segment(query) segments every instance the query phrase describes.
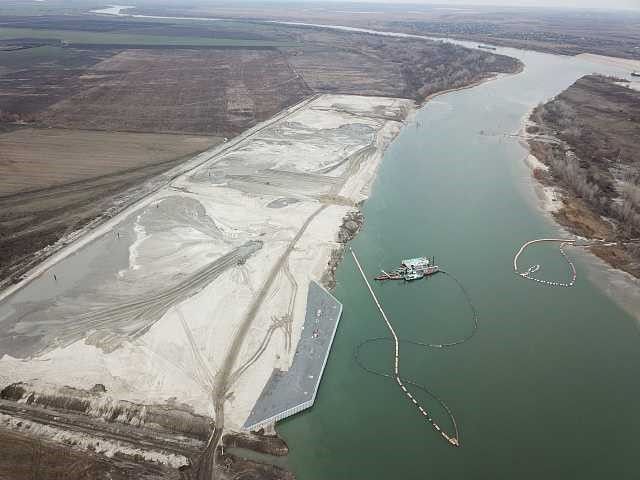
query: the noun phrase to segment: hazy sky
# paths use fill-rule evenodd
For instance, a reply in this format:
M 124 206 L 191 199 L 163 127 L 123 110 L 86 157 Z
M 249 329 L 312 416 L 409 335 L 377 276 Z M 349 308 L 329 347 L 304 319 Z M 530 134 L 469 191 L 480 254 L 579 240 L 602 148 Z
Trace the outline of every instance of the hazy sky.
M 344 0 L 342 1 L 361 2 L 408 3 L 436 4 L 445 5 L 487 5 L 510 6 L 552 7 L 565 7 L 619 9 L 633 9 L 640 10 L 640 0 L 434 0 L 429 1 L 417 0 Z

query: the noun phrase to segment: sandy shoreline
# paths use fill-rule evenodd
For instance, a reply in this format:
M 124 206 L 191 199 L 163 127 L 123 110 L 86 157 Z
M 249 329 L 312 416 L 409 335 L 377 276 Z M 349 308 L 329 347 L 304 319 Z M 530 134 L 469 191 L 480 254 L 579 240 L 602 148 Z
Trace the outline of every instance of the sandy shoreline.
M 527 153 L 522 162 L 529 168 L 531 185 L 535 193 L 538 200 L 538 205 L 542 211 L 550 217 L 563 206 L 561 190 L 553 186 L 545 185 L 535 179 L 534 174 L 537 168 L 545 172 L 550 169 L 532 153 L 528 142 L 530 135 L 527 131 L 527 127 L 533 125 L 530 118 L 536 106 L 532 106 L 521 119 L 521 126 L 516 134 L 518 138 L 519 143 Z M 553 222 L 557 224 L 554 218 Z
M 0 293 L 0 312 L 6 336 L 12 329 L 27 339 L 39 328 L 44 337 L 0 354 L 0 387 L 23 380 L 43 389 L 50 377 L 58 384 L 87 389 L 103 383 L 110 399 L 149 405 L 177 401 L 198 413 L 214 417 L 212 398 L 224 394 L 224 430 L 237 430 L 242 426 L 274 368 L 289 369 L 301 333 L 309 280 L 322 280 L 342 245 L 338 240 L 346 217 L 352 218 L 368 195 L 386 150 L 419 108 L 413 101 L 392 98 L 339 95 L 320 95 L 303 101 L 228 142 L 198 156 L 165 175 L 145 197 L 91 231 L 78 232 L 19 283 Z M 51 270 L 72 261 L 78 251 L 91 257 L 98 240 L 124 228 L 125 221 L 133 235 L 124 268 L 119 268 L 115 279 L 90 268 L 69 281 L 69 289 L 50 293 Z M 470 85 L 430 95 L 423 104 L 443 94 L 472 87 L 499 77 L 495 75 Z M 248 312 L 258 295 L 264 296 L 254 314 Z M 237 352 L 230 351 L 230 345 L 239 345 Z M 226 370 L 222 386 L 219 373 Z
M 493 74 L 467 85 L 460 87 L 445 90 L 431 94 L 425 98 L 422 102 L 420 106 L 421 107 L 425 105 L 430 101 L 440 96 L 450 93 L 470 89 L 488 82 L 509 76 L 516 75 L 523 72 L 525 68 L 526 68 L 524 64 L 521 64 L 519 69 L 515 72 L 511 73 L 505 73 Z
M 243 160 L 250 164 L 260 157 L 258 165 L 264 166 L 265 159 L 280 162 L 287 156 L 298 158 L 311 154 L 312 161 L 321 163 L 300 168 L 309 171 L 324 165 L 334 170 L 326 174 L 331 182 L 340 177 L 345 181 L 338 187 L 329 186 L 316 191 L 306 183 L 300 183 L 297 203 L 287 208 L 300 211 L 286 220 L 297 222 L 310 214 L 312 205 L 303 206 L 315 197 L 329 206 L 309 227 L 290 256 L 289 273 L 277 281 L 264 312 L 256 318 L 240 358 L 251 356 L 264 337 L 271 334 L 273 311 L 293 309 L 286 344 L 296 345 L 304 315 L 304 302 L 287 299 L 306 295 L 305 279 L 321 279 L 327 272 L 329 260 L 340 247 L 336 241 L 345 216 L 367 198 L 385 151 L 417 109 L 413 101 L 374 97 L 325 95 L 307 99 L 233 139 L 198 156 L 164 175 L 163 183 L 148 195 L 92 230 L 75 232 L 61 243 L 60 248 L 18 283 L 0 293 L 0 301 L 11 303 L 20 291 L 37 289 L 49 279 L 44 274 L 79 251 L 90 247 L 94 241 L 118 229 L 123 221 L 133 221 L 133 230 L 145 234 L 130 246 L 128 269 L 120 270 L 118 281 L 137 285 L 130 289 L 138 295 L 140 283 L 149 282 L 149 261 L 166 271 L 167 262 L 182 252 L 165 252 L 161 263 L 157 253 L 145 253 L 145 243 L 154 249 L 163 248 L 158 242 L 184 242 L 188 238 L 167 238 L 149 233 L 143 214 L 167 202 L 174 202 L 175 195 L 195 195 L 208 213 L 216 211 L 214 204 L 222 202 L 231 216 L 244 217 L 243 223 L 261 220 L 246 218 L 245 210 L 274 212 L 278 209 L 262 209 L 247 200 L 260 194 L 276 198 L 284 193 L 281 186 L 247 177 L 246 170 L 237 172 L 236 162 L 230 164 L 226 159 Z M 67 372 L 60 380 L 81 388 L 93 383 L 109 383 L 114 397 L 135 402 L 160 402 L 169 397 L 167 388 L 151 389 L 142 396 L 131 392 L 140 391 L 132 385 L 149 385 L 144 372 L 126 367 L 127 363 L 146 364 L 146 357 L 162 358 L 156 346 L 167 333 L 184 337 L 177 326 L 180 316 L 187 318 L 202 316 L 203 307 L 212 316 L 242 317 L 243 306 L 265 280 L 266 263 L 250 257 L 237 273 L 225 272 L 211 283 L 198 288 L 198 293 L 180 302 L 180 312 L 172 308 L 144 335 L 133 342 L 126 342 L 105 356 L 110 358 L 108 365 L 99 343 L 82 338 L 47 352 L 40 359 L 59 366 L 59 370 Z M 353 114 L 361 115 L 357 124 L 368 123 L 377 130 L 371 140 L 366 140 L 368 133 L 359 142 L 370 142 L 370 149 L 363 154 L 355 154 L 365 143 L 354 144 L 350 149 L 356 157 L 352 167 L 338 165 L 330 156 L 348 157 L 350 153 L 340 146 L 332 155 L 329 143 L 319 146 L 314 153 L 305 147 L 298 153 L 290 148 L 285 152 L 274 143 L 275 150 L 266 144 L 263 131 L 279 134 L 291 115 L 315 127 L 319 109 L 330 107 L 335 100 L 344 102 L 354 112 L 336 121 L 344 104 L 328 115 L 324 127 L 333 128 L 353 122 Z M 246 380 L 237 385 L 237 398 L 247 398 L 241 405 L 236 401 L 228 426 L 241 425 L 273 366 L 286 369 L 291 360 L 293 349 L 284 353 L 281 345 L 262 354 L 271 358 L 266 367 L 249 369 Z M 184 358 L 163 363 L 176 372 L 167 372 L 174 385 L 184 384 L 174 392 L 201 413 L 210 414 L 209 385 L 206 372 L 195 372 L 187 382 L 181 372 L 190 368 Z M 36 380 L 52 367 L 5 354 L 0 363 L 4 372 L 11 371 L 11 375 L 1 374 L 0 381 L 5 384 L 21 380 Z M 264 261 L 271 262 L 286 247 L 287 227 L 273 230 L 274 244 Z M 224 330 L 213 344 L 205 349 L 204 362 L 208 363 L 206 351 L 218 353 L 224 349 L 235 328 L 233 324 L 218 327 Z M 228 180 L 215 186 L 229 187 L 211 189 L 205 184 L 217 176 L 216 164 L 223 163 L 221 171 L 232 169 L 234 186 Z M 216 225 L 237 243 L 239 229 L 230 217 L 225 219 L 217 215 Z M 198 269 L 212 251 L 194 247 L 190 262 L 180 268 Z M 386 106 L 390 114 L 387 120 L 381 120 L 379 112 L 369 118 L 368 111 L 378 103 Z M 474 87 L 499 76 L 491 76 L 471 85 L 432 94 L 424 103 L 443 94 Z M 74 300 L 86 309 L 104 302 L 93 294 L 84 301 Z M 71 366 L 79 358 L 88 358 L 83 371 L 74 372 Z M 200 234 L 189 234 L 189 242 L 211 241 Z M 222 300 L 234 296 L 239 299 L 237 307 Z M 103 288 L 107 291 L 119 292 L 118 282 Z M 188 328 L 194 332 L 203 327 L 193 326 Z M 280 166 L 286 169 L 295 167 L 285 163 Z M 217 361 L 212 363 L 212 371 L 216 370 Z M 256 257 L 264 257 L 262 248 Z M 111 377 L 111 382 L 105 382 L 104 377 Z M 241 289 L 237 283 L 247 284 Z M 260 187 L 255 191 L 256 180 Z
M 587 268 L 587 277 L 600 288 L 616 303 L 640 322 L 640 279 L 620 269 L 613 267 L 595 254 L 588 250 L 582 249 L 573 249 L 572 254 L 580 257 Z M 548 172 L 549 167 L 532 154 L 528 142 L 528 135 L 525 128 L 531 124 L 530 117 L 535 105 L 527 113 L 522 119 L 521 128 L 518 133 L 520 145 L 529 153 L 524 157 L 523 162 L 530 170 L 528 177 L 531 186 L 537 199 L 537 205 L 546 218 L 559 230 L 569 236 L 580 239 L 584 238 L 571 232 L 556 220 L 554 214 L 564 207 L 565 203 L 563 193 L 560 188 L 552 185 L 545 185 L 535 178 L 534 173 L 537 168 Z

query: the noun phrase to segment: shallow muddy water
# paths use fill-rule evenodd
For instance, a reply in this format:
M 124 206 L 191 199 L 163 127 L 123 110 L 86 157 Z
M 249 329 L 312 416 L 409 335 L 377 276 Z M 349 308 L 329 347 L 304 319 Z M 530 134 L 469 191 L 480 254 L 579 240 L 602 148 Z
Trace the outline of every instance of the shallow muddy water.
M 485 479 L 636 478 L 639 466 L 636 443 L 640 430 L 636 401 L 640 394 L 640 340 L 637 321 L 605 294 L 607 275 L 587 274 L 593 268 L 591 256 L 575 253 L 578 278 L 575 288 L 550 288 L 518 278 L 513 272 L 513 255 L 524 242 L 536 238 L 564 235 L 538 208 L 525 159 L 526 152 L 515 135 L 530 108 L 562 91 L 582 75 L 594 72 L 620 75 L 624 73 L 578 59 L 501 48 L 497 52 L 519 57 L 527 66 L 523 73 L 498 79 L 473 88 L 440 96 L 424 106 L 387 151 L 369 200 L 364 204 L 365 226 L 353 244 L 369 277 L 397 265 L 403 257 L 435 254 L 436 262 L 463 282 L 479 311 L 480 328 L 470 341 L 452 349 L 427 349 L 403 345 L 401 356 L 402 377 L 428 386 L 450 406 L 459 425 L 462 448 L 452 448 L 441 438 L 408 401 L 394 381 L 367 374 L 354 363 L 354 348 L 365 339 L 389 335 L 349 255 L 338 268 L 336 295 L 344 304 L 344 313 L 314 408 L 279 424 L 277 428 L 291 448 L 289 463 L 300 480 L 348 478 L 377 479 Z M 436 344 L 464 336 L 472 326 L 472 318 L 456 286 L 444 275 L 417 282 L 373 285 L 400 337 Z M 540 278 L 567 281 L 567 267 L 555 246 L 533 246 L 522 258 L 523 265 L 541 264 Z M 362 358 L 370 367 L 392 371 L 392 344 L 378 343 L 363 347 Z M 447 417 L 435 401 L 418 392 L 417 396 L 441 426 L 450 431 Z

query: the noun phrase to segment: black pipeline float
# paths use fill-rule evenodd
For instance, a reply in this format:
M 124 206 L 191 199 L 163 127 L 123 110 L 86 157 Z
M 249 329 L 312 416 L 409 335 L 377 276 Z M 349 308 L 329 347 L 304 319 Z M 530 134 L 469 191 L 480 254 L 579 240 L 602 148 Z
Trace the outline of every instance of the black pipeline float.
M 354 356 L 358 365 L 367 372 L 383 377 L 394 379 L 406 397 L 441 437 L 445 439 L 451 446 L 457 447 L 461 446 L 459 431 L 456 420 L 451 410 L 443 400 L 425 386 L 409 380 L 403 379 L 400 374 L 400 343 L 407 343 L 427 348 L 447 348 L 459 345 L 471 339 L 478 329 L 478 315 L 468 293 L 462 284 L 454 276 L 439 268 L 435 271 L 426 273 L 419 278 L 436 273 L 445 274 L 454 280 L 464 295 L 473 315 L 473 327 L 470 333 L 461 339 L 447 343 L 435 344 L 400 339 L 387 315 L 382 307 L 369 282 L 354 250 L 350 246 L 350 252 L 363 279 L 392 337 L 382 337 L 365 340 L 356 347 Z M 359 352 L 364 344 L 391 340 L 394 345 L 394 366 L 392 374 L 378 371 L 368 367 L 360 360 Z M 442 428 L 438 424 L 407 388 L 408 384 L 421 390 L 438 402 L 449 417 L 454 432 L 448 433 Z M 396 278 L 376 278 L 382 280 Z M 413 280 L 413 278 L 405 278 L 405 280 Z M 429 266 L 434 267 L 432 261 Z

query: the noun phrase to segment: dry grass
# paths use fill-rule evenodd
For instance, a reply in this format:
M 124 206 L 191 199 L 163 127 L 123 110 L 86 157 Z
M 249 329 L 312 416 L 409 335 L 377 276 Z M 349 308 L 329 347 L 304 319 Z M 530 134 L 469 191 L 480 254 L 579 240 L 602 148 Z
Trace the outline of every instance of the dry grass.
M 292 55 L 289 61 L 302 76 L 310 87 L 317 91 L 365 95 L 392 96 L 402 96 L 406 89 L 406 83 L 403 77 L 401 66 L 391 59 L 386 59 L 379 55 L 368 55 L 364 51 L 338 49 L 332 46 L 312 47 L 300 50 L 297 55 Z M 364 44 L 362 50 L 367 49 Z
M 68 446 L 58 445 L 33 438 L 23 434 L 0 429 L 0 480 L 123 480 L 132 478 L 147 480 L 163 478 L 169 480 L 176 480 L 181 477 L 177 471 L 158 465 L 153 465 L 148 463 L 128 461 L 121 459 L 111 460 L 91 453 L 78 451 Z
M 562 186 L 566 191 L 563 208 L 556 213 L 556 219 L 576 234 L 587 237 L 621 242 L 616 246 L 592 248 L 593 252 L 613 266 L 640 278 L 640 248 L 635 240 L 640 233 L 640 157 L 637 146 L 640 130 L 640 93 L 621 84 L 617 79 L 592 75 L 580 79 L 554 99 L 535 109 L 532 118 L 542 133 L 555 137 L 562 142 L 557 146 L 531 140 L 530 144 L 536 156 L 550 167 L 546 181 Z
M 383 37 L 346 32 L 336 32 L 317 29 L 301 28 L 295 31 L 297 40 L 308 47 L 288 50 L 290 63 L 312 89 L 322 92 L 399 97 L 421 101 L 433 93 L 469 85 L 481 80 L 494 73 L 512 73 L 520 70 L 521 64 L 515 59 L 480 51 L 474 51 L 450 44 L 420 40 Z
M 204 150 L 220 142 L 219 138 L 179 135 L 138 134 L 115 132 L 104 132 L 52 129 L 40 129 L 24 128 L 0 135 L 0 196 L 10 195 L 19 192 L 30 191 L 88 179 L 134 168 L 163 162 Z
M 228 136 L 239 133 L 310 94 L 310 90 L 291 68 L 283 54 L 274 50 L 127 50 L 100 63 L 87 71 L 85 88 L 79 93 L 57 103 L 40 117 L 44 122 L 53 127 L 145 132 L 212 134 Z
M 597 214 L 591 211 L 587 205 L 581 200 L 572 196 L 566 196 L 563 201 L 563 207 L 553 215 L 559 223 L 565 226 L 578 235 L 589 238 L 605 239 L 610 240 L 614 238 L 614 232 L 611 225 L 605 220 Z
M 159 15 L 210 16 L 218 17 L 281 20 L 322 24 L 345 25 L 374 29 L 431 35 L 436 37 L 451 36 L 477 41 L 562 54 L 573 55 L 586 52 L 640 59 L 640 51 L 637 47 L 640 40 L 640 14 L 636 11 L 615 11 L 579 9 L 521 8 L 495 6 L 461 5 L 457 9 L 439 8 L 429 5 L 420 5 L 416 2 L 372 2 L 365 9 L 357 3 L 343 2 L 339 5 L 328 2 L 324 5 L 302 2 L 296 6 L 293 2 L 288 8 L 275 8 L 262 2 L 218 2 L 214 5 L 208 5 L 204 2 L 191 2 L 179 6 L 174 1 L 172 6 L 149 6 L 136 8 L 136 12 Z M 406 3 L 414 3 L 408 10 Z

